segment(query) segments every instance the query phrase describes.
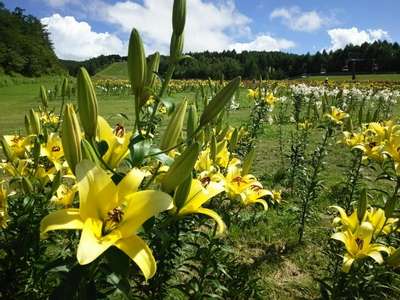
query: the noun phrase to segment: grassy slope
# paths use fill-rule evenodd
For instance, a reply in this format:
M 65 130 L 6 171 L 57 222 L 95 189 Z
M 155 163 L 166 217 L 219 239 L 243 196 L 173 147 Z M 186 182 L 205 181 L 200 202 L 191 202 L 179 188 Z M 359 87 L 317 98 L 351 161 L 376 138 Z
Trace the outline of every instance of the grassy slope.
M 95 78 L 98 79 L 128 79 L 128 75 L 127 64 L 126 62 L 117 62 L 110 65 L 101 71 L 96 74 Z

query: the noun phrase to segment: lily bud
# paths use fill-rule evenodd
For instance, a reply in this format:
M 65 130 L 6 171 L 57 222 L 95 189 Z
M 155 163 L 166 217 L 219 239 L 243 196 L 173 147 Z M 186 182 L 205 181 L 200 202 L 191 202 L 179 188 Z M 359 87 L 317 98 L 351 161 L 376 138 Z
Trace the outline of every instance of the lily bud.
M 78 106 L 80 119 L 85 133 L 86 137 L 90 139 L 96 136 L 97 127 L 98 109 L 97 99 L 93 85 L 89 75 L 85 68 L 81 67 L 78 73 L 77 80 Z
M 89 160 L 98 165 L 99 166 L 101 166 L 101 163 L 97 155 L 95 150 L 92 146 L 86 139 L 82 139 L 81 143 L 82 153 L 82 158 L 85 159 Z
M 134 94 L 140 96 L 144 88 L 146 77 L 147 64 L 146 59 L 143 43 L 138 31 L 135 29 L 133 29 L 130 36 L 128 52 L 128 73 L 132 88 Z
M 203 126 L 214 119 L 221 112 L 231 99 L 239 86 L 240 85 L 241 77 L 239 76 L 234 79 L 227 84 L 223 89 L 219 91 L 205 108 L 201 116 L 200 121 L 200 126 Z
M 156 80 L 156 73 L 158 73 L 160 61 L 160 56 L 159 52 L 155 52 L 154 54 L 149 57 L 149 62 L 147 66 L 146 80 L 145 85 L 146 87 L 153 88 Z
M 41 125 L 39 117 L 37 112 L 35 112 L 32 108 L 29 112 L 29 118 L 32 130 L 32 133 L 37 135 L 41 134 Z
M 231 138 L 229 142 L 229 150 L 230 152 L 234 152 L 235 149 L 237 145 L 238 139 L 238 131 L 236 127 L 232 134 Z
M 248 174 L 249 174 L 251 168 L 255 157 L 255 148 L 252 148 L 248 153 L 245 158 L 243 163 L 241 175 L 244 176 Z
M 64 78 L 63 80 L 61 92 L 61 95 L 63 98 L 67 96 L 69 87 L 68 80 L 68 78 Z
M 176 145 L 181 133 L 183 128 L 183 124 L 186 112 L 187 106 L 187 100 L 183 100 L 179 105 L 171 117 L 160 144 L 160 149 L 163 150 L 167 149 Z
M 0 143 L 7 161 L 13 161 L 13 160 L 15 156 L 12 151 L 9 145 L 6 141 L 3 135 L 0 140 Z
M 187 138 L 193 138 L 193 136 L 197 128 L 198 120 L 197 110 L 195 105 L 191 104 L 193 105 L 190 105 L 188 110 L 187 129 Z
M 178 157 L 176 159 L 162 179 L 161 185 L 163 190 L 168 193 L 172 192 L 176 187 L 183 183 L 192 172 L 201 148 L 199 143 L 195 143 L 189 147 Z
M 173 29 L 173 33 L 180 35 L 183 33 L 185 25 L 186 15 L 186 0 L 175 0 L 173 6 L 173 14 L 172 19 Z
M 211 138 L 210 143 L 210 159 L 213 161 L 217 160 L 216 159 L 217 151 L 218 153 L 217 147 L 217 143 L 215 135 L 214 134 Z
M 178 210 L 178 212 L 180 208 L 184 206 L 185 202 L 188 197 L 191 187 L 192 180 L 192 176 L 190 174 L 183 182 L 183 183 L 178 186 L 175 192 L 174 199 L 175 206 L 176 206 Z
M 177 36 L 174 32 L 171 37 L 170 50 L 170 55 L 171 63 L 173 63 L 173 64 L 178 62 L 182 55 L 184 43 L 184 34 L 178 35 Z
M 396 267 L 400 266 L 400 248 L 397 248 L 387 259 L 387 263 L 391 266 Z
M 32 134 L 32 129 L 29 117 L 26 115 L 25 115 L 24 119 L 24 123 L 27 136 L 28 135 Z
M 30 180 L 25 176 L 23 177 L 22 178 L 22 185 L 23 189 L 26 194 L 31 194 L 33 191 L 33 186 Z
M 364 218 L 365 213 L 367 208 L 367 193 L 366 189 L 363 189 L 361 192 L 361 196 L 358 202 L 357 214 L 359 222 L 362 222 Z
M 76 166 L 82 159 L 81 140 L 81 134 L 79 125 L 77 117 L 72 104 L 67 104 L 64 109 L 64 116 L 62 126 L 62 143 L 64 152 L 64 156 L 69 166 L 74 174 Z
M 40 96 L 42 104 L 46 109 L 48 106 L 48 98 L 46 90 L 44 86 L 42 86 L 44 85 L 40 86 Z

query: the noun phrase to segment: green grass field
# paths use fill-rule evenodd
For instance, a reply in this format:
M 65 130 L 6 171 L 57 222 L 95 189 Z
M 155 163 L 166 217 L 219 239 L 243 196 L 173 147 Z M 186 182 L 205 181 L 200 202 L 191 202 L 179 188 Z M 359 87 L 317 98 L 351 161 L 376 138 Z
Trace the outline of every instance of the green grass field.
M 356 75 L 356 80 L 359 81 L 400 81 L 400 74 L 359 74 L 361 75 Z M 306 78 L 306 80 L 312 80 L 323 81 L 327 78 L 332 81 L 351 81 L 353 76 L 349 75 L 337 75 L 329 76 L 329 73 L 328 75 L 320 76 L 311 76 Z
M 269 299 L 316 299 L 319 295 L 319 286 L 315 278 L 322 278 L 325 274 L 326 261 L 322 254 L 323 246 L 329 238 L 330 221 L 332 217 L 325 209 L 335 201 L 330 198 L 330 188 L 319 196 L 319 202 L 314 204 L 313 218 L 308 223 L 304 244 L 296 244 L 297 232 L 293 227 L 295 203 L 286 200 L 280 208 L 270 210 L 265 214 L 260 210 L 253 216 L 249 214 L 249 219 L 257 215 L 260 219 L 251 226 L 241 227 L 233 225 L 229 228 L 229 238 L 235 246 L 236 254 L 241 261 L 254 263 L 264 286 Z M 0 88 L 0 135 L 23 132 L 23 118 L 30 108 L 35 108 L 40 104 L 39 95 L 39 83 L 13 85 Z M 258 141 L 255 160 L 252 173 L 258 177 L 265 186 L 272 187 L 274 183 L 274 175 L 279 171 L 285 170 L 286 166 L 281 164 L 279 148 L 279 127 L 275 125 L 266 125 L 265 130 Z M 327 168 L 323 172 L 322 176 L 325 187 L 333 187 L 336 183 L 342 179 L 345 168 L 350 162 L 350 153 L 343 150 L 343 146 L 339 145 L 332 141 L 326 163 Z M 121 118 L 117 122 L 118 114 L 122 112 L 133 117 L 133 100 L 131 96 L 98 96 L 100 114 L 109 119 L 111 124 L 123 121 L 128 128 L 131 122 Z M 235 125 L 243 124 L 248 119 L 250 103 L 246 96 L 246 91 L 242 90 L 240 101 L 240 109 L 231 113 L 229 120 L 230 124 Z M 123 76 L 123 64 L 114 64 L 95 77 Z M 287 149 L 290 144 L 290 125 L 283 125 L 283 144 Z M 172 95 L 176 102 L 186 97 L 190 100 L 194 97 L 194 93 Z M 314 145 L 321 140 L 321 133 L 317 129 L 311 137 L 311 144 Z M 61 99 L 50 101 L 50 107 L 58 113 Z M 43 83 L 48 86 L 54 86 L 59 80 L 50 80 Z

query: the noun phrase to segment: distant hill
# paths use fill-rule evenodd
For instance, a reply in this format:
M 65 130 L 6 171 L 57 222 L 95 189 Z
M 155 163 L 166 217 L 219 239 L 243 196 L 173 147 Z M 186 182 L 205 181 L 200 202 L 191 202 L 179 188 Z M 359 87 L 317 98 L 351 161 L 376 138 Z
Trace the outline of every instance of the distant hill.
M 2 2 L 0 2 L 0 73 L 12 74 L 16 73 L 30 77 L 34 77 L 49 74 L 55 74 L 66 73 L 59 61 L 53 50 L 49 35 L 45 27 L 38 19 L 31 15 L 25 15 L 23 9 L 17 7 L 14 11 L 7 10 Z
M 120 62 L 127 59 L 126 57 L 122 57 L 119 55 L 100 55 L 100 56 L 83 61 L 59 60 L 62 64 L 68 71 L 71 76 L 76 76 L 80 67 L 85 67 L 88 72 L 92 76 L 106 68 L 115 62 Z
M 108 66 L 104 69 L 97 73 L 96 72 L 95 78 L 100 79 L 121 79 L 123 80 L 128 79 L 128 75 L 127 62 L 116 62 Z

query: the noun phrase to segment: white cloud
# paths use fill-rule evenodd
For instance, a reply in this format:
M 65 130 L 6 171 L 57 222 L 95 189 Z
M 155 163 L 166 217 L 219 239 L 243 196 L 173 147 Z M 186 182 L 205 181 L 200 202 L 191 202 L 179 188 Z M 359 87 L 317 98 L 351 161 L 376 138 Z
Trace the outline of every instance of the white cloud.
M 55 51 L 58 57 L 62 59 L 81 60 L 101 55 L 114 54 L 126 54 L 126 45 L 116 36 L 107 32 L 103 33 L 93 32 L 91 26 L 86 22 L 80 22 L 71 16 L 66 16 L 64 17 L 58 14 L 53 14 L 52 16 L 41 19 L 41 23 L 47 25 L 47 28 L 50 34 L 50 38 L 54 45 Z
M 251 32 L 249 26 L 251 20 L 237 10 L 232 0 L 221 0 L 216 4 L 202 0 L 187 0 L 187 21 L 185 31 L 185 46 L 184 51 L 201 51 L 205 50 L 218 51 L 229 49 L 231 45 L 235 43 L 238 37 L 249 37 Z M 118 25 L 123 32 L 130 32 L 133 27 L 137 28 L 142 35 L 148 51 L 158 50 L 164 53 L 168 53 L 169 49 L 170 37 L 172 32 L 171 17 L 173 0 L 144 0 L 142 4 L 128 0 L 124 2 L 118 2 L 112 5 L 100 5 L 101 11 L 101 16 L 104 21 Z
M 250 42 L 246 43 L 235 43 L 230 46 L 230 49 L 234 49 L 238 52 L 254 50 L 252 51 L 277 51 L 291 48 L 295 47 L 295 43 L 291 41 L 284 39 L 278 39 L 274 38 L 269 35 L 260 35 L 254 40 Z
M 270 19 L 280 18 L 284 24 L 294 31 L 299 31 L 310 32 L 315 31 L 326 25 L 332 21 L 331 18 L 325 17 L 320 14 L 314 10 L 310 11 L 303 11 L 295 6 L 290 8 L 279 8 L 274 10 L 270 15 Z
M 328 29 L 328 33 L 331 39 L 331 46 L 329 50 L 335 50 L 340 48 L 344 48 L 346 45 L 351 44 L 356 45 L 360 45 L 365 42 L 370 43 L 379 40 L 390 40 L 390 36 L 389 36 L 388 32 L 381 29 L 376 29 L 360 30 L 355 27 L 351 28 L 337 28 L 329 30 Z

